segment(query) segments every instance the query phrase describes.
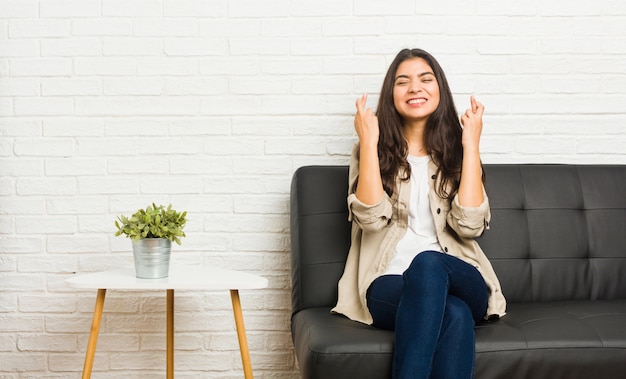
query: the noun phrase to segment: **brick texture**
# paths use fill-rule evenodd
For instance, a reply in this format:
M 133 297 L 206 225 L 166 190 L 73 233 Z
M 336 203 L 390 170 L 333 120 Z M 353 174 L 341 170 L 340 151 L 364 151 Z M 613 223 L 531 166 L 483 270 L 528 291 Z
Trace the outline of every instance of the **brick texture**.
M 353 127 L 354 100 L 363 92 L 371 93 L 369 106 L 375 107 L 383 75 L 394 54 L 403 47 L 421 47 L 433 53 L 447 72 L 459 113 L 467 108 L 472 93 L 487 106 L 481 152 L 485 163 L 626 163 L 626 6 L 621 1 L 532 0 L 521 3 L 492 0 L 457 0 L 445 2 L 353 0 L 0 0 L 0 378 L 80 378 L 96 292 L 69 289 L 63 281 L 77 272 L 88 272 L 132 265 L 130 241 L 113 236 L 116 215 L 130 213 L 155 201 L 189 211 L 188 238 L 174 248 L 174 261 L 239 269 L 268 277 L 268 289 L 241 293 L 256 378 L 295 379 L 299 377 L 290 337 L 289 181 L 295 169 L 306 164 L 345 164 L 356 137 Z M 94 378 L 162 378 L 165 365 L 164 294 L 109 291 L 94 369 Z M 176 374 L 182 378 L 238 378 L 243 376 L 228 294 L 189 291 L 177 296 Z

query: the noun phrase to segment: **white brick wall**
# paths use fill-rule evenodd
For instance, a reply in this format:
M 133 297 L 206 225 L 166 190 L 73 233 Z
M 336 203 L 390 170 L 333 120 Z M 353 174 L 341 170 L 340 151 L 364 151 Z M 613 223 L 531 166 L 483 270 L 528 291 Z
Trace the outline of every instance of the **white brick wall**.
M 241 291 L 255 374 L 259 378 L 296 379 L 298 375 L 289 332 L 290 298 L 288 201 L 291 173 L 304 164 L 346 164 L 355 135 L 352 125 L 355 98 L 367 90 L 373 107 L 387 65 L 401 47 L 422 47 L 436 55 L 446 71 L 460 111 L 466 108 L 471 93 L 487 105 L 482 151 L 484 162 L 626 163 L 626 2 L 614 0 L 531 0 L 523 2 L 492 0 L 419 1 L 333 0 L 0 0 L 0 378 L 80 378 L 95 292 L 68 289 L 63 280 L 74 274 L 131 265 L 130 242 L 113 236 L 115 215 L 131 212 L 153 201 L 189 210 L 188 238 L 174 250 L 174 261 L 236 268 L 267 276 L 271 285 L 263 291 Z M 163 378 L 165 297 L 156 293 L 108 293 L 93 378 Z M 176 369 L 178 378 L 241 378 L 241 362 L 227 293 L 183 292 L 176 299 Z

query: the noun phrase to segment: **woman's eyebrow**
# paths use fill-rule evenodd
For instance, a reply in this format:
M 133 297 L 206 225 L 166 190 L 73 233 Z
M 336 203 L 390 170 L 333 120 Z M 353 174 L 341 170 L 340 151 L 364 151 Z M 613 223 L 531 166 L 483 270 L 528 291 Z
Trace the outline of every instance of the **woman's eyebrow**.
M 433 75 L 434 77 L 434 73 L 429 71 L 428 71 L 421 73 L 416 76 L 420 78 L 427 75 Z M 398 75 L 395 79 L 396 81 L 401 78 L 406 79 L 410 79 L 410 76 L 408 75 L 404 75 Z

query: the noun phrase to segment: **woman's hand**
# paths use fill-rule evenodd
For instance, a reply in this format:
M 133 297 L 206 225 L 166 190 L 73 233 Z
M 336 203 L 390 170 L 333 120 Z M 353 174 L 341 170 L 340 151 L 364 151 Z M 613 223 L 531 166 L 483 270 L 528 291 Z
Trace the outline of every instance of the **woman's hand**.
M 483 104 L 477 101 L 473 95 L 470 99 L 471 108 L 467 109 L 465 113 L 461 117 L 461 123 L 463 126 L 462 139 L 462 143 L 464 150 L 474 151 L 478 151 L 483 124 L 482 121 L 482 117 L 484 112 L 484 108 Z
M 358 135 L 360 147 L 359 158 L 359 177 L 356 190 L 356 196 L 362 202 L 369 205 L 376 204 L 383 197 L 384 193 L 378 157 L 378 150 L 379 128 L 378 120 L 371 108 L 365 108 L 368 94 L 364 94 L 361 98 L 357 99 L 356 104 L 357 111 L 354 121 L 355 129 Z
M 359 140 L 361 146 L 377 148 L 379 136 L 379 129 L 378 120 L 371 108 L 366 108 L 367 94 L 363 94 L 356 102 L 356 106 L 357 112 L 354 119 L 354 124 Z
M 466 111 L 461 117 L 461 122 L 463 126 L 462 136 L 463 154 L 463 158 L 460 183 L 458 191 L 458 198 L 460 206 L 473 207 L 477 207 L 483 202 L 484 198 L 483 194 L 482 171 L 479 149 L 480 138 L 483 126 L 482 117 L 485 107 L 472 96 L 470 98 L 471 108 Z

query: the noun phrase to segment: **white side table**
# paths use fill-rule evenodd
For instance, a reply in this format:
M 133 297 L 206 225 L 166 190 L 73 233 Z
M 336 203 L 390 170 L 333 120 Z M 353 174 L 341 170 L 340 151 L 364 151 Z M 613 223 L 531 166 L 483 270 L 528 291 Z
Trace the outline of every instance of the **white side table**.
M 172 264 L 170 268 L 169 277 L 160 279 L 142 279 L 136 278 L 134 268 L 122 269 L 79 275 L 69 278 L 65 281 L 70 287 L 85 289 L 97 289 L 96 301 L 84 365 L 82 379 L 90 378 L 93 365 L 97 341 L 104 303 L 105 296 L 107 289 L 138 290 L 166 290 L 167 298 L 166 302 L 167 346 L 167 359 L 166 363 L 167 379 L 174 379 L 174 290 L 229 290 L 230 292 L 245 378 L 249 379 L 253 378 L 252 370 L 239 295 L 239 289 L 259 289 L 267 287 L 267 279 L 259 276 L 237 271 L 212 267 L 191 266 L 177 265 Z

